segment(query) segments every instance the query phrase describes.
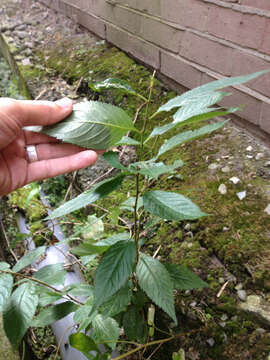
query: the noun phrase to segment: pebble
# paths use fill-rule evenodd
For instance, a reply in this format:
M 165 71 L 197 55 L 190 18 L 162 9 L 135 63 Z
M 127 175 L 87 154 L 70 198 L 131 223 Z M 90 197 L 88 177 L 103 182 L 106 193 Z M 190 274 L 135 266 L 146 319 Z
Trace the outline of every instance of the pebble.
M 253 159 L 253 155 L 246 155 L 246 158 L 251 159 Z
M 224 173 L 229 173 L 230 172 L 230 168 L 227 166 L 224 167 L 220 170 Z
M 246 196 L 246 191 L 242 191 L 242 192 L 237 193 L 237 198 L 238 196 L 239 200 L 243 200 Z
M 20 38 L 18 39 L 24 40 L 22 39 L 28 38 L 29 34 L 28 32 L 24 31 L 16 31 L 16 35 Z
M 220 166 L 220 165 L 216 163 L 213 163 L 209 165 L 208 168 L 208 169 L 213 170 L 215 170 L 219 168 Z
M 224 226 L 223 229 L 224 232 L 226 232 L 230 230 L 230 228 L 226 226 Z
M 265 208 L 264 212 L 266 212 L 269 216 L 270 214 L 270 204 L 267 204 L 269 205 Z
M 235 286 L 235 290 L 242 290 L 243 289 L 243 285 L 244 284 L 240 283 Z
M 252 146 L 248 146 L 246 149 L 246 151 L 250 151 L 249 152 L 253 151 L 253 147 Z
M 188 223 L 187 223 L 184 228 L 186 231 L 190 231 L 191 229 L 191 225 Z
M 207 339 L 206 341 L 210 347 L 213 347 L 215 343 L 215 340 L 212 338 Z
M 247 294 L 245 290 L 238 290 L 237 293 L 238 296 L 241 301 L 246 301 L 247 297 Z
M 234 176 L 235 177 L 233 177 L 229 179 L 232 183 L 237 184 L 241 181 L 240 180 L 239 178 Z
M 228 315 L 227 314 L 223 314 L 221 317 L 221 320 L 224 321 L 228 320 Z
M 223 195 L 225 195 L 227 192 L 227 188 L 225 184 L 221 184 L 218 189 L 219 192 Z
M 266 167 L 270 167 L 270 161 L 268 161 L 263 165 Z
M 263 334 L 267 331 L 265 329 L 261 328 L 257 328 L 256 331 L 257 332 L 260 334 Z
M 255 158 L 257 160 L 259 160 L 263 158 L 264 157 L 264 153 L 258 153 Z

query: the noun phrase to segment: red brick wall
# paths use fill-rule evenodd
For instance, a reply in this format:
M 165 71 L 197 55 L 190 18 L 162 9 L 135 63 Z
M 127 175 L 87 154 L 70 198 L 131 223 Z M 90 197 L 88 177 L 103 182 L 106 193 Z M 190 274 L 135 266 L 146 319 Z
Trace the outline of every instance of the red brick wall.
M 226 76 L 234 76 L 253 72 L 259 70 L 270 68 L 270 0 L 40 0 L 44 3 L 71 16 L 88 29 L 122 49 L 187 88 L 192 88 L 208 81 Z M 226 99 L 226 105 L 245 104 L 247 105 L 241 116 L 264 131 L 270 133 L 270 73 L 256 80 L 232 90 L 236 96 Z

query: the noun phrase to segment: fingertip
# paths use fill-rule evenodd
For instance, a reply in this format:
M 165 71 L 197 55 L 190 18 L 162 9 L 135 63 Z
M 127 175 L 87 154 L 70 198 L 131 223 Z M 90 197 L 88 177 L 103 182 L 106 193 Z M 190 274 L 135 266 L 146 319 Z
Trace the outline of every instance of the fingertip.
M 71 112 L 71 111 L 73 107 L 73 101 L 70 99 L 66 97 L 65 97 L 61 99 L 56 101 L 54 104 L 55 104 L 63 110 L 67 112 Z

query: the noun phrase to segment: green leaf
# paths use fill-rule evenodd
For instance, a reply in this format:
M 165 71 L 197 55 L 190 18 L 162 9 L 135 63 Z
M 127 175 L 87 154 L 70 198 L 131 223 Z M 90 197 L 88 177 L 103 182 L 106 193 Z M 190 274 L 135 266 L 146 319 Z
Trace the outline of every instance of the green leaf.
M 134 242 L 130 241 L 120 241 L 110 247 L 110 248 L 105 254 L 102 260 L 97 269 L 94 279 L 94 302 L 96 307 L 103 304 L 107 300 L 121 288 L 125 283 L 132 272 L 134 263 L 136 256 L 136 248 Z
M 199 137 L 210 133 L 223 127 L 227 121 L 223 121 L 223 122 L 214 123 L 214 124 L 207 125 L 199 129 L 192 131 L 187 131 L 176 135 L 170 139 L 168 140 L 161 146 L 157 155 L 157 158 L 161 156 L 161 155 L 177 146 L 178 146 L 186 142 Z
M 141 145 L 139 144 L 141 143 L 136 140 L 132 138 L 125 136 L 120 140 L 120 141 L 115 144 L 116 146 L 125 145 Z
M 206 84 L 191 90 L 183 94 L 172 99 L 165 104 L 160 107 L 157 112 L 158 113 L 162 111 L 169 111 L 174 108 L 182 106 L 192 102 L 193 103 L 198 103 L 209 97 L 214 91 L 219 90 L 225 88 L 229 86 L 233 86 L 241 84 L 251 80 L 269 71 L 270 70 L 266 70 L 258 72 L 251 74 L 230 78 L 226 78 L 208 83 Z
M 18 261 L 15 265 L 12 270 L 14 272 L 18 272 L 27 266 L 31 265 L 34 262 L 46 251 L 46 246 L 42 246 L 32 250 L 31 250 Z
M 129 211 L 134 212 L 135 203 L 136 199 L 135 197 L 129 197 L 128 199 L 121 204 L 120 209 L 124 210 L 128 210 Z M 137 210 L 139 210 L 143 205 L 143 199 L 139 195 L 137 205 Z
M 1 261 L 0 264 L 0 270 L 4 270 L 5 271 L 10 269 L 10 264 L 9 264 L 5 262 Z
M 115 349 L 117 340 L 119 339 L 120 333 L 120 329 L 118 324 L 114 319 L 110 318 L 106 318 L 103 316 L 99 314 L 100 315 L 97 315 L 93 321 L 93 337 L 96 341 L 98 343 L 106 343 L 110 348 Z
M 200 211 L 198 206 L 194 204 L 191 200 L 183 196 L 183 195 L 172 192 L 160 191 L 159 189 L 154 191 L 146 192 L 143 197 L 144 205 L 145 209 L 154 215 L 158 216 L 163 219 L 170 220 L 193 220 L 208 215 Z
M 36 272 L 33 277 L 37 279 L 50 285 L 64 285 L 65 280 L 66 276 L 66 272 L 63 267 L 63 264 L 53 264 L 45 266 Z
M 131 119 L 124 110 L 113 105 L 92 101 L 86 101 L 73 105 L 73 113 L 62 121 L 50 126 L 43 127 L 41 132 L 65 142 L 71 143 L 85 148 L 92 149 L 103 150 L 115 145 L 128 131 L 137 131 L 134 127 Z
M 5 332 L 9 340 L 13 347 L 17 348 L 30 325 L 38 304 L 38 297 L 35 293 L 35 289 L 34 285 L 28 282 L 19 286 L 13 293 L 6 304 L 3 311 L 3 319 Z
M 173 282 L 174 289 L 185 290 L 200 289 L 205 287 L 209 287 L 210 286 L 187 268 L 183 266 L 181 266 L 177 264 L 166 263 L 164 265 L 169 273 L 171 278 Z
M 176 160 L 173 164 L 169 165 L 166 165 L 162 162 L 155 163 L 150 161 L 140 162 L 133 164 L 132 163 L 133 167 L 137 168 L 137 171 L 141 174 L 148 176 L 157 180 L 160 175 L 170 172 L 182 166 L 183 164 L 184 163 L 180 160 Z
M 97 254 L 93 254 L 93 255 L 84 256 L 80 257 L 82 258 L 80 259 L 83 265 L 87 265 L 93 261 L 97 256 Z
M 42 307 L 44 307 L 48 305 L 53 303 L 58 300 L 61 299 L 64 294 L 62 295 L 58 293 L 54 292 L 43 286 L 36 286 L 36 293 L 39 297 L 39 305 Z
M 123 326 L 126 337 L 131 341 L 138 341 L 141 343 L 145 343 L 147 335 L 147 326 L 141 314 L 135 306 L 131 306 L 125 313 L 123 319 Z
M 136 270 L 136 274 L 138 279 L 139 285 L 145 292 L 150 299 L 161 308 L 176 322 L 177 322 L 174 305 L 173 286 L 170 276 L 165 267 L 157 260 L 151 257 L 144 254 L 140 254 L 139 262 L 138 262 Z
M 117 153 L 113 152 L 114 151 L 110 151 L 103 154 L 103 157 L 105 160 L 111 167 L 123 170 L 129 170 L 119 162 Z
M 2 312 L 4 307 L 10 296 L 12 291 L 13 283 L 13 276 L 9 274 L 0 274 L 0 312 Z
M 100 310 L 103 315 L 107 317 L 112 317 L 118 314 L 126 309 L 126 308 L 129 304 L 131 300 L 132 293 L 128 283 L 125 285 L 119 290 L 108 300 L 102 305 Z
M 108 250 L 110 246 L 111 246 L 122 240 L 127 240 L 131 239 L 129 233 L 123 232 L 125 233 L 121 233 L 114 235 L 113 235 L 107 238 L 94 243 L 91 243 L 85 242 L 76 247 L 71 249 L 72 253 L 78 256 L 87 256 L 93 254 L 101 254 Z
M 88 297 L 92 295 L 93 295 L 93 288 L 91 285 L 84 283 L 78 283 L 70 285 L 68 289 L 66 289 L 66 290 L 70 296 L 71 295 L 75 297 Z
M 41 327 L 49 325 L 65 317 L 69 314 L 77 310 L 78 307 L 79 306 L 70 301 L 66 301 L 66 302 L 51 306 L 50 307 L 43 310 L 35 317 L 31 324 L 31 326 L 36 327 Z
M 113 89 L 123 90 L 128 93 L 135 94 L 136 94 L 136 91 L 125 81 L 120 79 L 114 78 L 109 78 L 105 80 L 104 81 L 92 84 L 90 84 L 90 87 L 94 90 L 98 92 L 103 89 L 110 89 L 115 88 Z
M 78 245 L 78 246 L 71 249 L 71 253 L 72 253 L 80 257 L 83 256 L 85 256 L 97 254 L 101 254 L 105 252 L 105 251 L 110 247 L 106 245 L 102 246 L 96 246 L 95 244 L 91 244 L 87 242 L 85 242 Z
M 93 203 L 98 200 L 105 197 L 113 191 L 118 189 L 121 185 L 125 177 L 125 174 L 121 174 L 113 178 L 105 180 L 97 184 L 91 189 L 84 192 L 77 197 L 67 202 L 55 210 L 50 214 L 49 219 L 54 219 L 58 217 L 66 215 L 74 211 Z
M 102 236 L 104 232 L 104 225 L 102 219 L 103 218 L 99 218 L 94 215 L 90 215 L 87 217 L 87 221 L 86 223 L 81 230 L 81 233 L 84 239 L 90 239 L 99 240 Z
M 95 342 L 94 342 L 92 338 L 82 333 L 74 333 L 76 334 L 71 334 L 69 337 L 69 342 L 72 347 L 82 352 L 83 353 L 87 353 L 91 351 L 99 351 L 97 346 Z

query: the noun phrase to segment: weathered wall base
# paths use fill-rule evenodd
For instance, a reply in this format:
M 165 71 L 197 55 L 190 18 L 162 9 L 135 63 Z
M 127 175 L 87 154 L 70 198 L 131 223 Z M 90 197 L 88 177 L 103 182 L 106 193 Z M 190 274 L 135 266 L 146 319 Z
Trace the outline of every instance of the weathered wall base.
M 192 88 L 207 82 L 227 76 L 235 76 L 270 68 L 270 1 L 266 0 L 131 0 L 39 0 L 44 4 L 71 17 L 92 32 L 123 50 L 185 88 Z M 240 104 L 247 104 L 240 116 L 249 123 L 266 134 L 270 134 L 270 73 L 263 76 L 244 85 L 231 89 L 234 96 L 226 99 L 221 105 L 229 106 Z

